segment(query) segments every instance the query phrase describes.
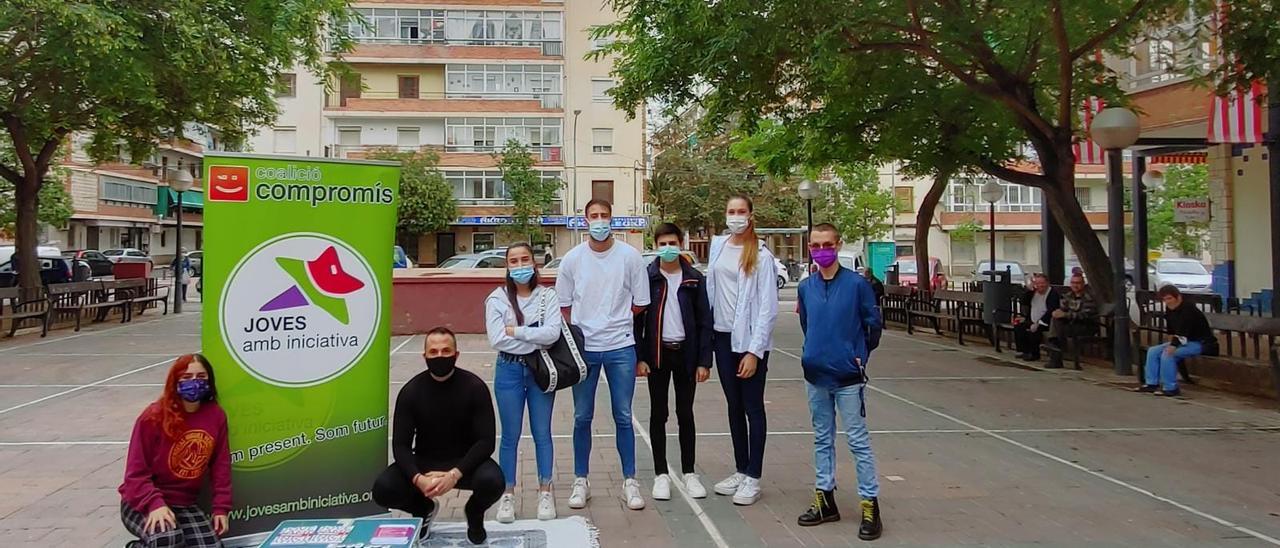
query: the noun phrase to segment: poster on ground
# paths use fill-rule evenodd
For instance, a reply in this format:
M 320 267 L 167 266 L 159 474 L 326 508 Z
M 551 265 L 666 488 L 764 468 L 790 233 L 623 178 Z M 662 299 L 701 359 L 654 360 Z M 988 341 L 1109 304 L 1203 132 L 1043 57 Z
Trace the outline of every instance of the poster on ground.
M 344 548 L 381 548 L 408 547 L 414 543 L 422 523 L 421 518 L 371 518 L 367 519 L 335 519 L 291 520 L 280 523 L 265 541 L 260 544 L 260 548 L 290 547 L 299 548 L 330 548 L 336 546 Z
M 400 168 L 394 163 L 212 153 L 204 155 L 205 189 L 202 346 L 215 371 L 219 400 L 229 419 L 234 505 L 230 515 L 233 536 L 269 531 L 284 519 L 354 517 L 380 512 L 371 502 L 370 486 L 387 462 L 391 274 Z

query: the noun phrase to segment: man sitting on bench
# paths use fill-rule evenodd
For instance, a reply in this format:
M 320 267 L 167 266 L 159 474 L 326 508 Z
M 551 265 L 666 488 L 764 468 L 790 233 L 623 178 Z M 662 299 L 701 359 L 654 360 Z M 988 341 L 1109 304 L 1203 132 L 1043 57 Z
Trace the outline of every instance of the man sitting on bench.
M 398 395 L 394 410 L 391 445 L 395 462 L 378 477 L 372 488 L 372 498 L 380 506 L 402 510 L 425 520 L 420 536 L 425 537 L 440 503 L 435 500 L 456 489 L 473 491 L 463 510 L 468 524 L 467 537 L 474 544 L 483 544 L 487 537 L 483 521 L 485 512 L 500 498 L 505 486 L 503 472 L 490 456 L 494 451 L 496 432 L 493 406 L 488 387 L 476 374 L 454 367 L 458 356 L 456 338 L 448 328 L 437 327 L 427 333 L 424 352 L 427 369 L 407 382 Z
M 1052 346 L 1050 368 L 1062 368 L 1059 352 L 1066 346 L 1066 339 L 1082 336 L 1096 335 L 1098 331 L 1098 309 L 1093 295 L 1086 286 L 1082 272 L 1071 275 L 1069 285 L 1070 291 L 1061 297 L 1061 307 L 1051 312 L 1052 320 L 1049 332 L 1049 344 Z
M 1144 371 L 1145 383 L 1134 391 L 1166 396 L 1177 396 L 1181 394 L 1177 382 L 1177 364 L 1183 360 L 1200 355 L 1217 355 L 1218 343 L 1205 315 L 1193 305 L 1185 304 L 1180 290 L 1171 285 L 1166 285 L 1157 290 L 1157 296 L 1162 299 L 1167 309 L 1165 314 L 1166 328 L 1169 333 L 1167 342 L 1148 348 Z
M 1017 358 L 1028 361 L 1038 361 L 1040 357 L 1040 348 L 1043 333 L 1050 327 L 1051 312 L 1060 309 L 1060 296 L 1051 290 L 1047 276 L 1042 273 L 1038 273 L 1033 276 L 1033 291 L 1026 293 L 1023 297 L 1023 310 L 1028 311 L 1029 317 L 1019 315 L 1013 319 Z

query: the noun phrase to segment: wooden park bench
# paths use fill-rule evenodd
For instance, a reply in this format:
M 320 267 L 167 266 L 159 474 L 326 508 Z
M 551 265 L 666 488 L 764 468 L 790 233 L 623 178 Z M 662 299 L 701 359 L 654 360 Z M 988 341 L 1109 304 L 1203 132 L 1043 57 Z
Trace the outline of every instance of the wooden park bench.
M 1046 351 L 1052 363 L 1056 360 L 1060 361 L 1063 353 L 1070 354 L 1074 370 L 1081 370 L 1080 362 L 1084 349 L 1094 344 L 1101 347 L 1099 354 L 1108 359 L 1112 358 L 1112 347 L 1108 344 L 1112 339 L 1111 329 L 1113 324 L 1112 317 L 1115 305 L 1111 303 L 1103 303 L 1098 306 L 1098 316 L 1090 322 L 1095 326 L 1093 330 L 1085 333 L 1068 333 L 1063 337 L 1062 348 L 1054 347 L 1047 337 L 1042 345 L 1042 350 Z
M 118 282 L 91 281 L 48 285 L 48 292 L 52 315 L 73 315 L 75 320 L 75 331 L 80 331 L 84 314 L 88 311 L 95 312 L 95 322 L 104 321 L 112 309 L 120 309 L 122 313 L 122 323 L 128 320 L 127 302 L 114 299 L 113 291 L 105 284 L 113 284 Z
M 48 331 L 49 315 L 49 304 L 44 288 L 40 287 L 27 289 L 13 287 L 9 288 L 0 288 L 0 323 L 7 320 L 10 326 L 9 337 L 13 337 L 23 322 L 38 321 L 42 325 L 41 337 L 45 337 Z
M 1230 314 L 1209 313 L 1205 315 L 1219 342 L 1219 354 L 1215 356 L 1198 356 L 1181 361 L 1179 370 L 1189 378 L 1191 373 L 1211 385 L 1236 392 L 1268 397 L 1280 397 L 1280 365 L 1277 361 L 1276 347 L 1280 342 L 1280 318 L 1249 316 Z M 1134 347 L 1138 349 L 1137 378 L 1143 383 L 1147 349 L 1168 339 L 1168 331 L 1162 326 L 1140 326 L 1134 330 Z
M 975 328 L 985 334 L 991 340 L 993 333 L 983 317 L 983 295 L 979 293 L 947 290 L 934 291 L 929 301 L 921 300 L 917 306 L 909 308 L 908 332 L 912 333 L 914 318 L 923 318 L 931 324 L 940 336 L 942 323 L 947 323 L 956 332 L 958 344 L 964 345 L 964 334 L 966 330 Z
M 895 285 L 886 285 L 884 294 L 881 303 L 882 316 L 885 322 L 892 322 L 904 324 L 909 324 L 909 310 L 912 304 L 911 302 L 914 298 L 914 290 L 910 287 Z
M 140 315 L 153 303 L 161 303 L 164 310 L 163 314 L 167 315 L 168 309 L 168 291 L 162 291 L 160 286 L 152 279 L 136 278 L 103 283 L 109 285 L 114 294 L 114 300 L 126 302 L 125 309 L 126 316 L 125 321 L 131 321 L 135 312 Z

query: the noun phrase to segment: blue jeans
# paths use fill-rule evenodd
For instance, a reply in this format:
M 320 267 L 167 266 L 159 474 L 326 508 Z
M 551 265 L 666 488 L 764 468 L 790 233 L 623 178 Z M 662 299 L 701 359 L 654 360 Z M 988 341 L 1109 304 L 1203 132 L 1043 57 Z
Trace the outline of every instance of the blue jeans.
M 499 359 L 496 365 L 494 380 L 494 391 L 501 427 L 499 461 L 507 487 L 516 485 L 517 450 L 522 431 L 525 403 L 528 407 L 530 430 L 534 441 L 539 483 L 543 485 L 551 482 L 553 474 L 554 455 L 551 428 L 554 394 L 545 394 L 538 387 L 531 370 L 525 364 Z
M 634 345 L 623 348 L 604 352 L 584 352 L 583 356 L 588 366 L 588 376 L 572 387 L 575 410 L 575 418 L 573 436 L 575 477 L 584 477 L 588 476 L 592 439 L 591 426 L 594 414 L 595 397 L 602 368 L 607 379 L 615 428 L 616 446 L 621 459 L 623 478 L 634 478 L 636 473 L 635 454 L 635 439 L 632 421 L 632 401 L 635 390 L 637 358 Z
M 1166 354 L 1165 349 L 1169 347 L 1169 343 L 1165 343 L 1149 348 L 1144 371 L 1146 385 L 1151 386 L 1160 384 L 1165 391 L 1173 391 L 1178 389 L 1177 378 L 1177 364 L 1184 359 L 1200 355 L 1203 349 L 1202 343 L 1195 341 L 1189 341 L 1183 345 L 1176 347 L 1172 355 Z
M 879 486 L 875 460 L 871 447 L 869 434 L 864 415 L 864 396 L 865 384 L 860 384 L 831 389 L 819 387 L 806 382 L 809 406 L 815 435 L 814 448 L 816 487 L 827 492 L 835 488 L 835 472 L 836 468 L 834 440 L 836 431 L 836 412 L 840 413 L 840 420 L 846 429 L 849 448 L 855 458 L 859 495 L 864 499 L 878 497 Z

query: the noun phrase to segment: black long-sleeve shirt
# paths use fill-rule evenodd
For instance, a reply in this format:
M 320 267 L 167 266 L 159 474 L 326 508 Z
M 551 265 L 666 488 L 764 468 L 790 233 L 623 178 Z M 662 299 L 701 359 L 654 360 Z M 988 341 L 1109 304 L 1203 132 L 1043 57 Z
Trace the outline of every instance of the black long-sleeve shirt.
M 446 381 L 437 381 L 426 371 L 421 372 L 404 385 L 397 398 L 393 417 L 392 446 L 395 463 L 410 477 L 428 470 L 456 467 L 467 477 L 493 453 L 496 439 L 495 416 L 488 387 L 477 375 L 459 368 Z
M 1165 317 L 1167 329 L 1171 334 L 1184 337 L 1191 341 L 1206 343 L 1212 341 L 1216 344 L 1216 339 L 1205 315 L 1191 303 L 1183 302 L 1178 308 L 1167 311 Z

